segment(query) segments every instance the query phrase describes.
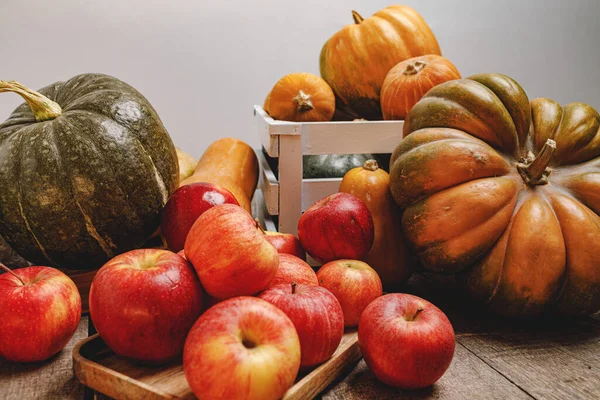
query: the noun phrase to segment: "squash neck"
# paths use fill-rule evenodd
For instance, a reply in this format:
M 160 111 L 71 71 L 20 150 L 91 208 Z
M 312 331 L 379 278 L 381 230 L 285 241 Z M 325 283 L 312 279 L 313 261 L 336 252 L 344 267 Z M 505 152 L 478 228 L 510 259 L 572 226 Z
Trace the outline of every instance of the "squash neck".
M 62 114 L 62 110 L 59 104 L 49 99 L 41 94 L 26 87 L 15 81 L 4 81 L 0 80 L 0 93 L 5 92 L 12 92 L 20 95 L 27 103 L 31 109 L 35 117 L 38 122 L 54 119 Z
M 543 185 L 548 184 L 548 177 L 552 171 L 548 166 L 556 150 L 556 143 L 553 139 L 548 139 L 536 157 L 532 152 L 528 153 L 527 157 L 522 158 L 517 164 L 517 169 L 525 183 L 530 186 Z

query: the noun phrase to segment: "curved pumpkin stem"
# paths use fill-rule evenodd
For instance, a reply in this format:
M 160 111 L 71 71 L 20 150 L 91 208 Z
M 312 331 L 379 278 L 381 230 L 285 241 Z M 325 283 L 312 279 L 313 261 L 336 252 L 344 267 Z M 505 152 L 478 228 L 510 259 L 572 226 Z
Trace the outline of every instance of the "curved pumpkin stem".
M 364 19 L 359 13 L 354 10 L 352 10 L 352 15 L 354 20 L 356 24 L 359 24 L 364 21 Z
M 377 161 L 373 159 L 367 159 L 363 165 L 363 168 L 370 171 L 376 171 L 379 167 Z
M 59 104 L 49 99 L 43 95 L 26 87 L 15 81 L 6 81 L 0 80 L 0 93 L 5 92 L 11 92 L 19 94 L 28 104 L 34 114 L 36 121 L 44 121 L 54 119 L 62 114 L 62 110 Z
M 525 183 L 531 186 L 548 184 L 548 176 L 552 171 L 548 166 L 556 150 L 556 143 L 553 139 L 548 139 L 536 157 L 531 153 L 524 159 L 523 159 L 517 164 L 517 168 Z

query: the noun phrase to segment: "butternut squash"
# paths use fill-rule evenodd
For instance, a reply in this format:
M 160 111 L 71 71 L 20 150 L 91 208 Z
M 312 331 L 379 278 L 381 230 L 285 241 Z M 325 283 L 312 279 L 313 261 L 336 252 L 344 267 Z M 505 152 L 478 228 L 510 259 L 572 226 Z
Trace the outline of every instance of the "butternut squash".
M 208 182 L 219 185 L 231 191 L 242 207 L 251 213 L 251 201 L 258 182 L 259 167 L 257 157 L 253 149 L 243 141 L 233 138 L 222 138 L 212 143 L 205 151 L 199 160 L 193 174 L 182 182 L 180 186 L 196 182 Z
M 390 179 L 387 172 L 380 168 L 375 160 L 369 159 L 360 167 L 353 168 L 345 174 L 339 187 L 339 191 L 355 195 L 365 203 L 372 216 L 374 224 L 374 241 L 371 249 L 365 261 L 379 274 L 384 290 L 388 292 L 397 291 L 401 285 L 409 279 L 416 266 L 416 260 L 405 243 L 401 229 L 401 214 L 392 197 L 389 188 Z

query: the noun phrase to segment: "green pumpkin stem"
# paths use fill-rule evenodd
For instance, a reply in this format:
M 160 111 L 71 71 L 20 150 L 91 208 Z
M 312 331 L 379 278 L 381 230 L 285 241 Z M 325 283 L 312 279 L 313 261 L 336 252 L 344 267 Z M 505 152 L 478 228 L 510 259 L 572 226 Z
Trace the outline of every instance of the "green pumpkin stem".
M 53 119 L 63 114 L 60 105 L 39 93 L 28 88 L 15 81 L 4 81 L 0 80 L 0 93 L 5 92 L 11 92 L 19 94 L 27 103 L 31 109 L 37 121 L 44 121 Z
M 519 172 L 525 183 L 531 186 L 540 185 L 544 185 L 548 183 L 548 175 L 553 171 L 548 166 L 556 150 L 556 142 L 551 139 L 547 139 L 547 140 L 536 157 L 531 153 L 525 158 L 521 159 L 519 163 L 517 163 L 517 169 Z
M 6 266 L 1 262 L 0 263 L 0 268 L 11 274 L 18 279 L 23 286 L 27 285 L 25 283 L 16 273 Z
M 364 21 L 364 19 L 359 13 L 354 10 L 352 10 L 352 15 L 354 20 L 356 24 L 359 24 Z
M 311 96 L 300 89 L 298 93 L 293 99 L 293 102 L 296 104 L 298 111 L 302 112 L 307 111 L 314 109 L 314 107 L 311 100 Z

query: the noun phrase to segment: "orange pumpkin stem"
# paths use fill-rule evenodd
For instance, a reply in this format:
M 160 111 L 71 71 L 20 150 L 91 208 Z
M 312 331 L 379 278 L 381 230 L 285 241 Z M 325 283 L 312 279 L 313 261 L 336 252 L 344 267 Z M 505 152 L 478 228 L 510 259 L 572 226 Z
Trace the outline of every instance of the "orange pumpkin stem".
M 535 156 L 530 152 L 526 158 L 521 159 L 517 165 L 517 169 L 525 182 L 527 184 L 531 186 L 540 185 L 544 185 L 548 183 L 548 175 L 553 171 L 548 166 L 556 150 L 556 143 L 553 139 L 548 139 L 537 156 Z
M 0 261 L 0 268 L 11 274 L 18 279 L 20 283 L 24 286 L 26 286 L 25 282 L 13 271 L 2 263 Z
M 54 119 L 62 114 L 62 110 L 59 104 L 49 99 L 43 95 L 24 86 L 15 81 L 6 81 L 0 80 L 0 93 L 5 92 L 11 92 L 19 94 L 27 103 L 31 109 L 37 121 L 44 121 Z
M 302 112 L 307 111 L 314 109 L 314 107 L 311 100 L 311 95 L 307 94 L 301 90 L 299 90 L 298 94 L 293 98 L 293 102 L 296 104 L 298 111 Z
M 354 10 L 352 10 L 352 15 L 354 20 L 356 24 L 359 24 L 364 21 L 364 19 L 359 13 Z
M 379 167 L 377 161 L 373 159 L 369 159 L 367 160 L 366 160 L 363 166 L 364 169 L 371 171 L 376 171 Z
M 414 75 L 419 73 L 427 64 L 426 62 L 418 60 L 412 63 L 409 63 L 406 67 L 404 71 L 403 70 L 404 75 Z

